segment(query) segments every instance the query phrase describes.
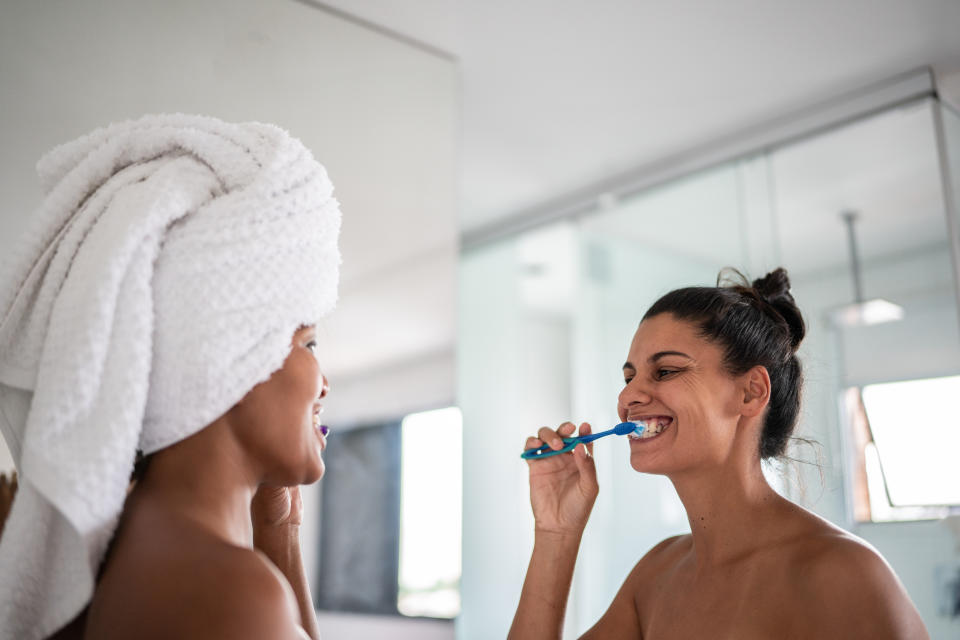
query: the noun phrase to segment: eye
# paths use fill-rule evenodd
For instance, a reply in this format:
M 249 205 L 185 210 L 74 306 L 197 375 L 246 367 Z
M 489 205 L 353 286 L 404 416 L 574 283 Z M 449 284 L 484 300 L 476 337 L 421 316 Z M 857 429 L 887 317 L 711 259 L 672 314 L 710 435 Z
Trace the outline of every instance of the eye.
M 633 379 L 633 376 L 626 377 L 626 375 L 624 379 L 624 384 L 626 385 L 630 383 Z
M 670 376 L 674 374 L 678 373 L 678 370 L 669 369 L 665 369 L 661 368 L 661 369 L 656 370 L 655 379 L 661 380 Z
M 304 345 L 307 349 L 309 349 L 312 353 L 316 354 L 317 348 L 317 344 L 316 340 L 310 340 L 309 342 Z

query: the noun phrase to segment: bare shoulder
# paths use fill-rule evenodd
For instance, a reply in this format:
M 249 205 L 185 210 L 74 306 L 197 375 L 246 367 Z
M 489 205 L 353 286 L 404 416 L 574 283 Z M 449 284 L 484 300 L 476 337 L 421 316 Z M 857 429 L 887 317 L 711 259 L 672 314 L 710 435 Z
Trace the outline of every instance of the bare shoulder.
M 626 595 L 634 595 L 640 591 L 649 590 L 651 584 L 656 584 L 661 577 L 675 568 L 680 559 L 689 553 L 692 548 L 692 538 L 690 534 L 668 537 L 650 549 L 635 565 L 624 582 L 624 587 L 621 591 Z
M 582 640 L 600 639 L 613 640 L 620 638 L 634 639 L 641 636 L 642 620 L 643 615 L 640 606 L 646 595 L 661 588 L 663 582 L 657 579 L 676 566 L 680 558 L 690 551 L 692 540 L 690 534 L 667 538 L 650 549 L 636 564 L 627 576 L 609 608 L 596 624 L 581 637 Z
M 692 548 L 692 537 L 689 533 L 670 537 L 663 540 L 648 551 L 637 564 L 634 570 L 642 574 L 646 572 L 659 573 L 663 570 L 672 567 L 682 557 L 690 552 Z
M 692 538 L 690 534 L 670 536 L 663 540 L 646 552 L 634 566 L 626 578 L 617 598 L 630 599 L 631 605 L 635 603 L 636 595 L 643 592 L 649 592 L 651 585 L 657 585 L 662 583 L 661 579 L 667 574 L 673 571 L 682 557 L 686 556 L 692 549 Z
M 852 638 L 928 638 L 923 622 L 903 586 L 890 566 L 875 548 L 865 541 L 825 522 L 794 544 L 791 563 L 798 602 L 818 611 L 817 619 L 833 633 Z
M 95 594 L 88 618 L 87 637 L 192 638 L 299 638 L 299 613 L 291 589 L 277 569 L 263 556 L 254 550 L 230 545 L 187 527 L 157 527 L 148 535 L 140 530 L 140 536 L 126 536 L 118 545 L 104 572 Z
M 209 638 L 211 630 L 217 630 L 213 637 L 234 638 L 299 638 L 300 615 L 292 591 L 280 572 L 260 553 L 252 550 L 234 548 L 229 550 L 230 557 L 214 571 L 200 572 L 201 586 L 194 604 L 196 619 L 192 623 Z

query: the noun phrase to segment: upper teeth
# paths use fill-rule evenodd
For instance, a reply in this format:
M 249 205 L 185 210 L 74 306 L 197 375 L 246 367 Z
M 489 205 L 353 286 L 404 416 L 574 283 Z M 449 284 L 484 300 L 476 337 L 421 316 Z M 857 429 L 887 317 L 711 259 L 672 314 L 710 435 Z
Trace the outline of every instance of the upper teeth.
M 649 438 L 659 434 L 672 422 L 672 419 L 667 417 L 657 417 L 648 419 L 633 421 L 644 426 L 644 430 L 642 434 L 638 435 L 634 433 L 630 433 L 630 437 L 636 439 Z

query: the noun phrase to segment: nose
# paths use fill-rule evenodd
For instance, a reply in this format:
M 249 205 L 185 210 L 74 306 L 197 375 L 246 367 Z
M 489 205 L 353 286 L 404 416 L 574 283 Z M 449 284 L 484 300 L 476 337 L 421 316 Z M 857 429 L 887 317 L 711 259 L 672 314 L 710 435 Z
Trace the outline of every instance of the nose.
M 329 391 L 329 383 L 325 375 L 321 373 L 320 376 L 321 386 L 319 394 L 317 400 L 322 399 L 328 395 Z
M 618 414 L 622 420 L 626 420 L 631 407 L 643 406 L 649 404 L 652 400 L 651 395 L 639 386 L 639 381 L 635 380 L 623 388 L 618 397 Z

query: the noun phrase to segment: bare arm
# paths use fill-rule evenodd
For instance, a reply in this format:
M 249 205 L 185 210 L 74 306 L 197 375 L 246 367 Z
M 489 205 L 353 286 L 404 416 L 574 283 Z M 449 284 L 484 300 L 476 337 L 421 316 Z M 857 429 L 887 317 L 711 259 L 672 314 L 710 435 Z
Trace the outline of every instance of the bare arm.
M 523 586 L 519 605 L 508 636 L 509 639 L 556 638 L 561 636 L 567 601 L 581 536 L 537 532 L 535 536 L 535 544 Z
M 320 636 L 314 607 L 302 559 L 300 539 L 300 524 L 302 520 L 302 505 L 299 487 L 261 487 L 254 498 L 251 508 L 254 536 L 254 547 L 264 553 L 283 575 L 292 589 L 297 603 L 301 625 L 311 639 L 319 640 Z
M 598 491 L 594 462 L 588 451 L 593 445 L 578 445 L 574 452 L 556 455 L 542 460 L 528 461 L 530 476 L 530 496 L 536 524 L 534 547 L 518 606 L 508 637 L 512 640 L 556 639 L 561 637 L 566 605 L 581 537 Z M 560 437 L 571 435 L 577 428 L 571 423 L 563 423 L 556 432 L 544 426 L 535 438 L 528 438 L 525 448 L 535 448 L 547 443 L 555 450 L 563 447 Z M 580 427 L 580 435 L 590 433 L 590 426 L 585 423 Z

